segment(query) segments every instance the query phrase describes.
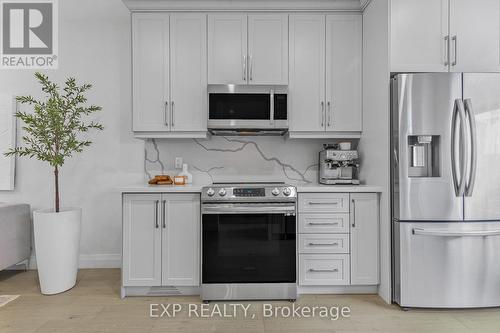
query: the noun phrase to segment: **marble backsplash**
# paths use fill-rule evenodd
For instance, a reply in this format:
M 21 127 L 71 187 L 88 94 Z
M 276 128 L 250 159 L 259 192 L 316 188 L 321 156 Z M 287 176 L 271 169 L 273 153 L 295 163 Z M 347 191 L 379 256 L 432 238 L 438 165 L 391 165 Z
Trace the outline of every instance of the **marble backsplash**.
M 159 173 L 173 175 L 181 171 L 174 168 L 176 157 L 182 157 L 184 162 L 189 165 L 189 170 L 193 175 L 194 182 L 201 183 L 232 181 L 288 181 L 309 183 L 317 181 L 318 154 L 324 143 L 331 143 L 336 141 L 325 139 L 292 140 L 281 137 L 228 137 L 214 136 L 209 139 L 151 139 L 146 141 L 145 146 L 144 172 L 147 179 Z

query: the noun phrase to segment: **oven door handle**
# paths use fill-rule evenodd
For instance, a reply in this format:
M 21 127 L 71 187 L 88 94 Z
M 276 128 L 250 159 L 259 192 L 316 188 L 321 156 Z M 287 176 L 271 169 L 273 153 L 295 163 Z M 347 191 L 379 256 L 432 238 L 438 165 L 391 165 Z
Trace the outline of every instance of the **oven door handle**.
M 295 204 L 289 205 L 291 204 L 279 205 L 275 204 L 271 205 L 259 204 L 207 204 L 202 206 L 202 214 L 269 214 L 286 214 L 295 215 Z

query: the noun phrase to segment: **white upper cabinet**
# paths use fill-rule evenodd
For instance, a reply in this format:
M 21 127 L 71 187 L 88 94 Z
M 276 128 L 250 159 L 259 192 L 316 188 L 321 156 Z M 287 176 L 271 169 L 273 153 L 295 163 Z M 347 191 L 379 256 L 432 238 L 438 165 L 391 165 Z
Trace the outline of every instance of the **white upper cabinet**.
M 208 84 L 288 84 L 288 14 L 265 13 L 259 14 L 219 13 L 209 15 L 208 22 Z
M 320 132 L 325 130 L 325 16 L 312 14 L 295 14 L 290 16 L 290 41 L 289 45 L 290 49 L 289 88 L 289 97 L 290 105 L 288 109 L 290 117 L 290 131 L 301 132 Z
M 288 84 L 288 14 L 266 14 L 252 14 L 248 15 L 248 83 L 253 84 L 271 84 L 284 85 Z
M 171 69 L 171 90 L 170 113 L 170 125 L 172 131 L 206 131 L 207 125 L 207 118 L 206 114 L 207 104 L 207 76 L 206 15 L 195 13 L 171 14 L 170 23 L 170 32 L 171 36 L 170 45 Z
M 500 0 L 418 0 L 391 0 L 391 72 L 500 72 Z
M 208 15 L 208 82 L 211 84 L 243 84 L 247 83 L 247 65 L 248 61 L 247 56 L 247 15 L 236 13 L 220 13 Z
M 133 73 L 133 131 L 169 131 L 168 114 L 168 106 L 170 86 L 169 85 L 169 14 L 157 13 L 138 13 L 132 15 Z
M 496 72 L 500 71 L 500 1 L 496 0 L 450 0 L 450 35 L 451 41 L 450 52 L 451 64 L 450 69 L 454 72 Z
M 137 137 L 206 137 L 206 113 L 207 95 L 206 91 L 207 75 L 206 14 L 192 13 L 181 14 L 151 13 L 132 13 L 133 82 L 133 129 Z
M 327 131 L 362 131 L 362 16 L 354 14 L 334 14 L 326 16 L 326 127 Z
M 390 24 L 391 36 L 391 72 L 444 72 L 448 71 L 448 49 L 447 45 L 448 27 L 448 0 L 391 0 L 391 20 Z
M 362 129 L 362 22 L 360 14 L 333 14 L 329 15 L 307 14 L 295 14 L 290 16 L 290 66 L 289 70 L 290 132 L 290 137 L 335 137 L 349 131 L 348 135 L 358 136 Z
M 350 211 L 351 227 L 350 231 L 351 261 L 351 285 L 372 285 L 379 284 L 379 217 L 378 194 L 374 193 L 354 193 L 350 194 L 351 202 Z

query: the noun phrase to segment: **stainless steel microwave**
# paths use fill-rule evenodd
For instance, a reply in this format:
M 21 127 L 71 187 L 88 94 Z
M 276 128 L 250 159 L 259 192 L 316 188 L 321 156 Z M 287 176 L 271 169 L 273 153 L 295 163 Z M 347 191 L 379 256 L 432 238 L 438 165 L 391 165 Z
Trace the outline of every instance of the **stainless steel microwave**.
M 263 135 L 281 135 L 287 132 L 288 128 L 287 93 L 287 86 L 214 85 L 208 85 L 209 103 L 208 129 L 214 134 Z

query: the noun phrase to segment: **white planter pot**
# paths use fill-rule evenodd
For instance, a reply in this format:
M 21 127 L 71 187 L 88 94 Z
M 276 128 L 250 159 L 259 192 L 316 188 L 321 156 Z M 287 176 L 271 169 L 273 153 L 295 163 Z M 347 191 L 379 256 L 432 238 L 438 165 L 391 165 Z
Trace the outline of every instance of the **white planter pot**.
M 48 295 L 60 293 L 72 288 L 76 284 L 76 280 L 78 268 L 80 235 L 81 227 L 81 208 L 62 208 L 59 213 L 55 213 L 53 209 L 38 210 L 33 212 L 34 220 L 34 236 L 37 265 L 41 291 L 44 294 Z

